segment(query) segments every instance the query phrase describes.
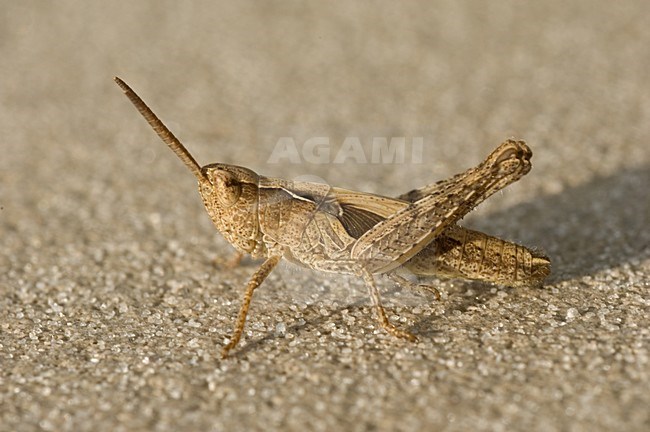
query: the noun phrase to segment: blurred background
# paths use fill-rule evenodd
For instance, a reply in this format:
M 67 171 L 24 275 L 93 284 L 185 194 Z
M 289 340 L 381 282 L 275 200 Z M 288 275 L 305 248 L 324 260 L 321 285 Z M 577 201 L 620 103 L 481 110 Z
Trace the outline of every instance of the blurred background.
M 102 423 L 129 429 L 129 424 L 153 427 L 208 426 L 220 429 L 242 424 L 351 429 L 437 427 L 510 430 L 528 425 L 539 431 L 577 426 L 642 430 L 648 423 L 647 317 L 650 230 L 650 5 L 646 2 L 0 2 L 0 392 L 5 424 L 57 429 Z M 156 325 L 175 335 L 162 310 L 155 312 L 161 300 L 172 312 L 183 308 L 166 297 L 178 282 L 179 298 L 207 305 L 216 321 L 200 344 L 219 344 L 230 330 L 241 294 L 241 286 L 254 269 L 254 263 L 225 274 L 212 264 L 232 250 L 214 230 L 195 191 L 195 180 L 146 125 L 113 82 L 114 75 L 129 83 L 186 145 L 200 163 L 227 162 L 251 168 L 267 176 L 302 178 L 311 175 L 338 186 L 393 196 L 474 166 L 506 137 L 524 138 L 533 149 L 533 170 L 524 179 L 489 200 L 462 224 L 545 250 L 554 261 L 547 291 L 525 291 L 512 301 L 535 316 L 559 309 L 558 317 L 591 316 L 572 332 L 558 334 L 553 346 L 588 346 L 601 330 L 603 341 L 615 338 L 602 352 L 621 354 L 625 360 L 607 357 L 606 368 L 622 375 L 523 374 L 522 382 L 475 375 L 483 342 L 469 339 L 425 344 L 440 359 L 432 371 L 430 359 L 414 353 L 391 378 L 342 387 L 334 382 L 358 383 L 352 370 L 343 373 L 335 360 L 342 346 L 329 336 L 317 350 L 307 343 L 305 367 L 321 371 L 312 376 L 297 363 L 285 339 L 264 340 L 284 313 L 289 323 L 303 319 L 282 310 L 315 292 L 327 305 L 353 292 L 364 299 L 363 287 L 284 267 L 269 283 L 251 320 L 264 323 L 246 336 L 261 341 L 240 359 L 253 371 L 245 394 L 239 375 L 212 371 L 209 365 L 161 384 L 170 392 L 128 395 L 130 409 L 108 402 L 123 390 L 91 387 L 93 380 L 113 382 L 112 371 L 131 360 L 114 352 L 116 366 L 92 373 L 79 355 L 23 342 L 33 332 L 36 341 L 52 340 L 62 336 L 57 329 L 34 331 L 59 311 L 76 327 L 86 319 L 101 318 L 104 307 L 128 322 L 135 335 L 149 318 L 139 308 L 163 315 Z M 299 146 L 312 137 L 327 137 L 334 156 L 349 136 L 371 150 L 373 137 L 422 138 L 422 163 L 356 164 L 268 162 L 279 140 L 289 137 Z M 447 325 L 491 328 L 495 323 L 470 323 L 486 300 L 497 301 L 494 289 L 441 281 L 450 292 L 447 306 L 423 306 Z M 66 394 L 52 377 L 45 386 L 18 377 L 60 376 L 56 365 L 70 361 L 63 379 L 90 372 L 95 377 Z M 312 381 L 330 390 L 325 400 L 307 385 L 306 395 L 287 405 L 282 391 L 260 397 L 261 385 L 291 393 Z M 65 334 L 68 341 L 110 340 L 106 321 L 92 338 L 86 333 Z M 391 370 L 393 347 L 377 348 L 376 370 Z M 441 322 L 405 310 L 407 325 L 431 327 Z M 357 347 L 349 355 L 358 371 L 372 356 Z M 284 357 L 285 371 L 273 370 L 278 364 L 258 344 Z M 316 328 L 339 322 L 341 317 L 305 320 Z M 399 379 L 416 379 L 422 386 L 405 391 Z M 619 330 L 593 329 L 606 316 Z M 399 374 L 418 367 L 427 374 L 405 378 Z M 546 358 L 525 343 L 520 354 Z M 521 389 L 525 382 L 543 386 L 531 394 Z M 552 365 L 561 355 L 543 345 Z M 267 369 L 252 366 L 243 359 L 258 358 Z M 525 360 L 505 360 L 502 372 Z M 286 376 L 283 385 L 259 377 Z M 246 410 L 268 413 L 252 420 Z M 578 354 L 572 367 L 586 369 Z M 407 420 L 398 418 L 411 409 L 416 413 Z M 327 401 L 325 412 L 313 400 Z M 567 390 L 562 383 L 579 380 Z
M 203 236 L 208 225 L 199 201 L 189 191 L 194 181 L 134 112 L 111 80 L 116 74 L 131 84 L 186 144 L 200 163 L 223 162 L 245 165 L 263 174 L 291 178 L 310 174 L 342 187 L 392 195 L 451 175 L 477 163 L 507 136 L 526 139 L 534 150 L 533 172 L 498 199 L 489 200 L 480 210 L 489 213 L 526 201 L 533 207 L 518 215 L 521 222 L 494 217 L 498 235 L 506 232 L 524 242 L 531 240 L 562 258 L 567 252 L 557 244 L 591 223 L 572 213 L 599 220 L 595 210 L 628 212 L 626 198 L 641 192 L 633 183 L 648 179 L 648 68 L 647 31 L 643 21 L 634 19 L 648 9 L 644 3 L 596 7 L 592 2 L 573 2 L 569 5 L 465 2 L 374 6 L 362 3 L 332 6 L 290 3 L 118 2 L 103 6 L 64 1 L 55 3 L 9 2 L 1 9 L 1 125 L 3 132 L 1 165 L 4 224 L 10 224 L 24 243 L 39 225 L 38 238 L 65 241 L 66 232 L 78 239 L 80 230 L 95 239 L 127 235 L 150 214 L 158 214 L 169 236 Z M 359 165 L 351 158 L 344 164 L 266 163 L 279 140 L 289 136 L 299 147 L 311 137 L 327 137 L 334 156 L 348 137 L 357 137 L 366 151 L 371 151 L 372 137 L 423 138 L 422 163 Z M 591 257 L 577 264 L 571 255 L 557 270 L 594 263 Z M 628 226 L 629 241 L 637 241 L 643 225 Z M 587 247 L 591 239 L 585 237 L 576 247 Z

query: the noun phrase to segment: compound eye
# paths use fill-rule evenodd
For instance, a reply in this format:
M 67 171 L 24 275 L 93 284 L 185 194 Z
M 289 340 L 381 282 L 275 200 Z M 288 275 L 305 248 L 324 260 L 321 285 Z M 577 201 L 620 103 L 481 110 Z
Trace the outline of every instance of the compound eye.
M 214 185 L 217 198 L 223 205 L 228 206 L 234 205 L 241 195 L 241 184 L 236 177 L 229 173 L 224 171 L 217 171 L 213 173 L 213 185 Z

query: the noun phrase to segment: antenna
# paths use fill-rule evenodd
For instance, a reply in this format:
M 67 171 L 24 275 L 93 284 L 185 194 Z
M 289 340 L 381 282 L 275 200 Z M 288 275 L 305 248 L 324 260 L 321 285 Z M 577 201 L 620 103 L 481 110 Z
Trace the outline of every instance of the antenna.
M 183 162 L 199 180 L 204 180 L 205 178 L 199 165 L 189 152 L 183 145 L 145 103 L 127 84 L 118 77 L 114 77 L 115 81 L 135 107 L 158 135 Z

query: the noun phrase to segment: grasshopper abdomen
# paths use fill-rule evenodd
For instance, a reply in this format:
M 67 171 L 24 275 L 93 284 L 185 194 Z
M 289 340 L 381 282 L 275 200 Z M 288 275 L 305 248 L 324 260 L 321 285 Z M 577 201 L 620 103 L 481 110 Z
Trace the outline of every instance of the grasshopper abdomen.
M 418 276 L 439 276 L 477 280 L 516 287 L 521 286 L 539 286 L 550 273 L 550 260 L 544 255 L 518 244 L 456 225 L 447 229 L 420 252 L 403 265 Z

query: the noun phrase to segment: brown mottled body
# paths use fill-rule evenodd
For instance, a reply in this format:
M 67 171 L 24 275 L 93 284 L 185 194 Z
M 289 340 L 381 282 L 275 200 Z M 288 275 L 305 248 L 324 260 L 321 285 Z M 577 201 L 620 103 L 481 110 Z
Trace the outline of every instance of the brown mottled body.
M 380 326 L 392 335 L 409 340 L 416 340 L 416 336 L 395 326 L 387 319 L 373 275 L 384 274 L 405 286 L 416 287 L 396 273 L 402 267 L 420 276 L 460 277 L 514 286 L 539 285 L 550 272 L 550 261 L 544 256 L 519 245 L 478 232 L 459 227 L 455 224 L 472 209 L 497 191 L 518 180 L 530 170 L 531 151 L 523 141 L 507 140 L 499 146 L 479 165 L 453 177 L 409 192 L 396 198 L 348 190 L 315 183 L 289 181 L 261 176 L 247 168 L 219 163 L 200 167 L 188 151 L 133 91 L 121 79 L 115 78 L 118 85 L 161 138 L 195 175 L 204 204 L 215 226 L 237 250 L 266 260 L 248 283 L 232 337 L 222 351 L 224 358 L 241 338 L 253 293 L 283 257 L 301 266 L 328 272 L 358 275 L 366 283 Z

